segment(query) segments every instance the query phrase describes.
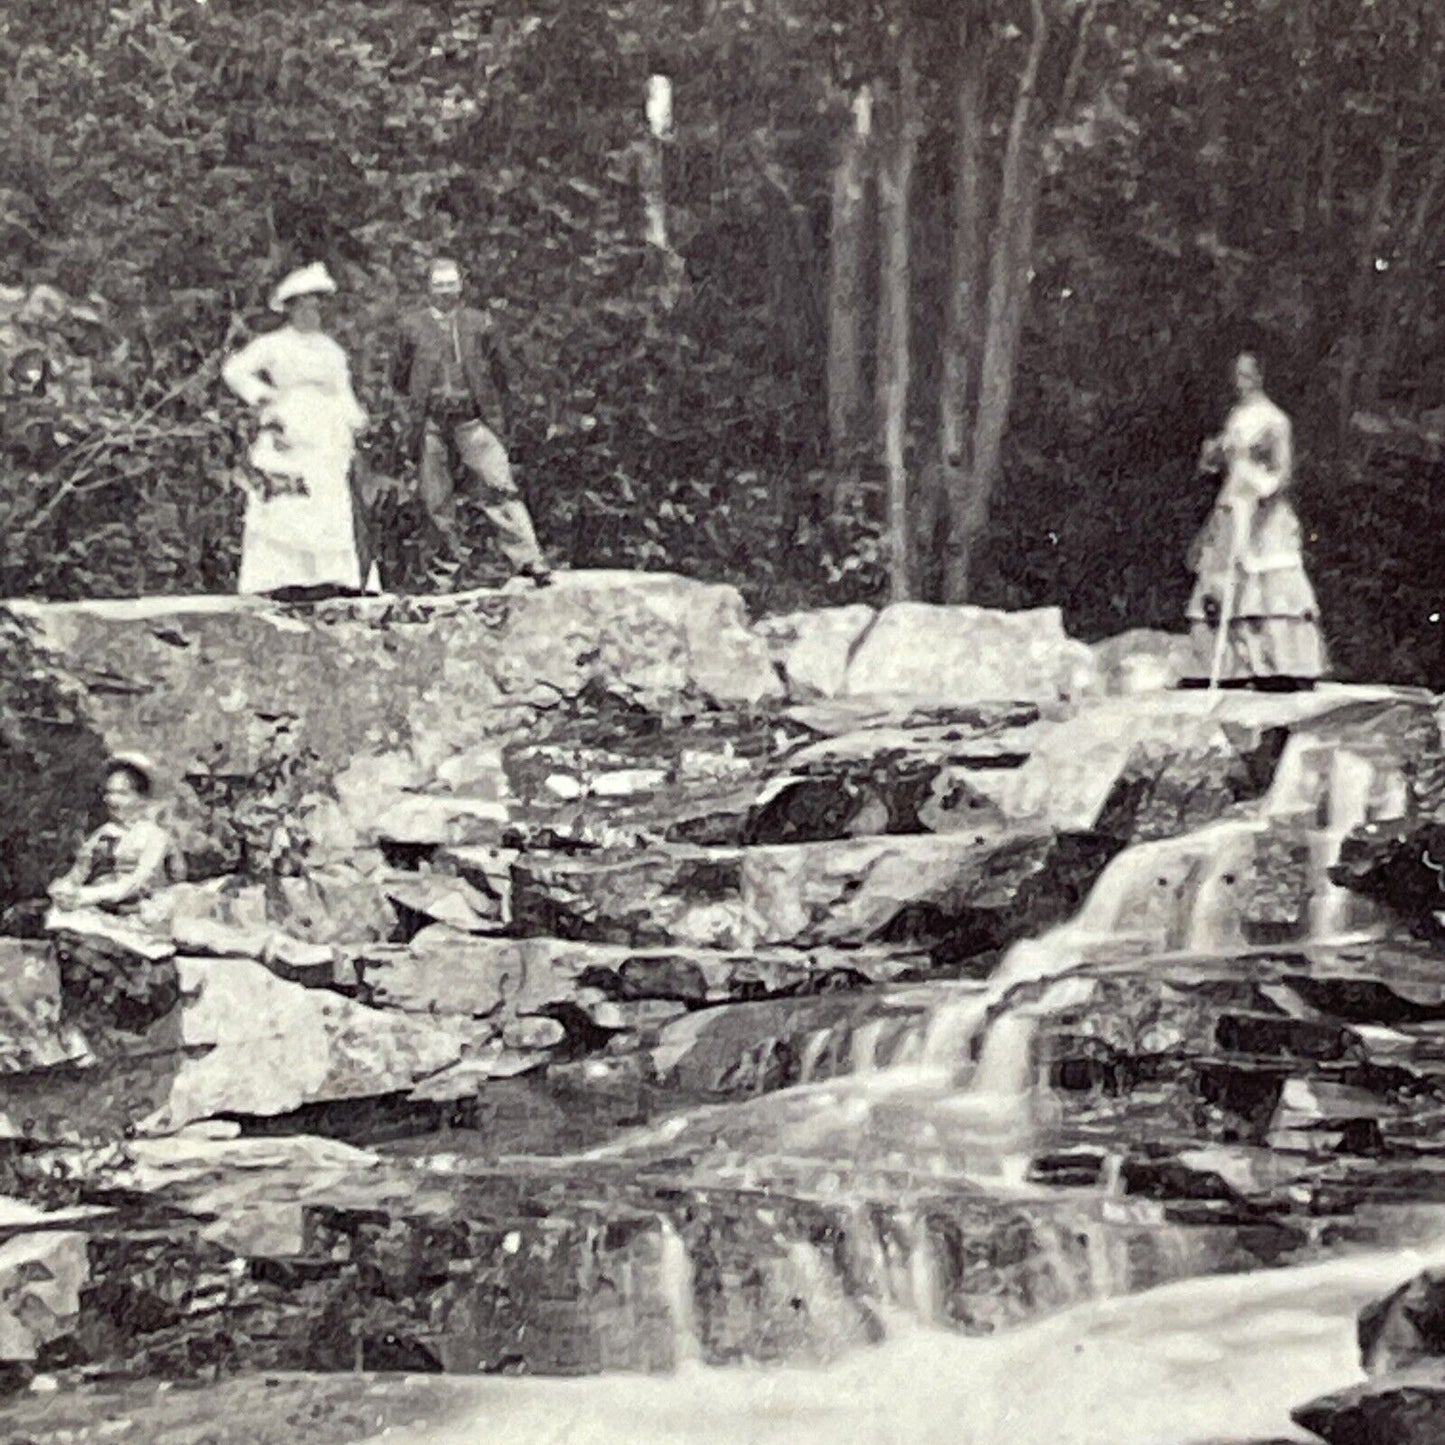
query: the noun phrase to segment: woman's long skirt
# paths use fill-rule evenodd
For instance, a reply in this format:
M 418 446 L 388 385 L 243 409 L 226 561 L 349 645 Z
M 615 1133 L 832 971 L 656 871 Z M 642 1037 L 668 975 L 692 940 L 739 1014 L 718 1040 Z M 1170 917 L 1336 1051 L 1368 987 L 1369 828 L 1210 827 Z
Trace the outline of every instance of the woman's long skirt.
M 1220 675 L 1222 684 L 1311 682 L 1327 675 L 1329 667 L 1315 593 L 1304 568 L 1301 529 L 1293 509 L 1283 497 L 1268 499 L 1257 511 L 1240 557 L 1232 557 L 1233 514 L 1228 500 L 1221 498 L 1194 547 L 1196 583 L 1186 611 L 1194 649 L 1194 680 L 1208 679 L 1214 663 L 1222 615 L 1229 614 Z

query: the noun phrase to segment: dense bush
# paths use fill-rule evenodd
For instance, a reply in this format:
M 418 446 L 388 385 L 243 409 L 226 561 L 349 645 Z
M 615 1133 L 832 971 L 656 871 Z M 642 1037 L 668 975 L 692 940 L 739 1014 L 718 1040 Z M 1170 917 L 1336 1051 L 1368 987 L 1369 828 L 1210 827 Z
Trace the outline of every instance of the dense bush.
M 241 505 L 232 478 L 247 421 L 216 384 L 218 359 L 263 324 L 266 289 L 289 265 L 324 258 L 344 286 L 334 319 L 374 423 L 366 443 L 372 472 L 406 482 L 410 469 L 383 376 L 391 324 L 437 250 L 460 256 L 520 357 L 514 453 L 546 545 L 570 564 L 671 568 L 737 582 L 760 608 L 880 596 L 878 490 L 828 506 L 824 357 L 830 159 L 846 76 L 836 41 L 868 6 L 837 0 L 530 0 L 318 0 L 304 7 L 253 0 L 126 0 L 98 7 L 11 0 L 0 17 L 0 351 L 6 420 L 0 443 L 0 592 L 47 596 L 224 590 L 233 584 Z M 1336 657 L 1345 672 L 1445 685 L 1433 540 L 1441 506 L 1432 463 L 1384 441 L 1362 455 L 1338 416 L 1352 344 L 1377 357 L 1370 403 L 1436 404 L 1440 324 L 1432 308 L 1430 148 L 1396 146 L 1392 192 L 1379 207 L 1379 106 L 1369 60 L 1385 42 L 1428 57 L 1419 19 L 1390 21 L 1405 0 L 1339 7 L 1221 5 L 1211 15 L 1103 1 L 1094 117 L 1112 115 L 1107 146 L 1080 131 L 1063 145 L 1044 200 L 1006 471 L 976 574 L 978 600 L 1009 605 L 1061 602 L 1082 635 L 1177 621 L 1189 585 L 1181 560 L 1211 491 L 1191 470 L 1199 439 L 1222 418 L 1227 357 L 1241 343 L 1264 350 L 1277 399 L 1297 417 L 1312 560 Z M 927 460 L 950 186 L 937 136 L 921 152 L 917 202 L 915 466 Z M 675 75 L 677 129 L 664 157 L 673 260 L 646 243 L 638 172 L 645 78 L 655 66 Z M 379 513 L 393 583 L 418 581 L 418 561 L 403 544 L 416 513 L 387 500 Z M 1434 102 L 1390 59 L 1406 140 Z M 1326 96 L 1340 154 L 1327 195 L 1312 135 Z M 999 146 L 1008 100 L 1009 4 L 997 1 L 1002 84 L 988 146 Z M 1216 121 L 1235 163 L 1198 140 Z M 1276 54 L 1288 85 L 1260 72 L 1261 54 Z M 1368 243 L 1394 268 L 1361 272 Z M 942 54 L 923 82 L 943 85 Z

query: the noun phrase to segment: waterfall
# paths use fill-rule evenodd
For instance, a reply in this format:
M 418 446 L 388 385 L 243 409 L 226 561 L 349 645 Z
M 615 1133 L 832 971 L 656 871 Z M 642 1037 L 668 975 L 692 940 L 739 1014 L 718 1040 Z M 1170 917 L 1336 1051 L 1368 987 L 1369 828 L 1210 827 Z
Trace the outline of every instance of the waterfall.
M 693 1267 L 686 1243 L 672 1222 L 665 1217 L 659 1217 L 659 1285 L 672 1323 L 674 1344 L 674 1368 L 702 1362 L 704 1358 L 696 1311 Z
M 1088 962 L 1101 946 L 1137 945 L 1156 955 L 1174 952 L 1228 956 L 1246 949 L 1237 891 L 1253 863 L 1256 841 L 1272 824 L 1297 820 L 1307 828 L 1312 853 L 1309 922 L 1311 939 L 1339 938 L 1357 907 L 1352 895 L 1329 882 L 1327 873 L 1346 834 L 1369 818 L 1372 797 L 1397 795 L 1371 760 L 1303 730 L 1288 740 L 1267 793 L 1245 816 L 1220 820 L 1182 836 L 1132 845 L 1109 862 L 1075 917 L 1038 938 L 1013 944 L 985 989 L 954 997 L 933 1011 L 925 1036 L 924 1063 L 947 1068 L 968 1057 L 989 1015 L 998 1014 L 988 1033 L 996 1034 L 1010 1014 L 997 1012 L 1009 994 L 1023 986 L 1057 978 Z M 986 1038 L 971 1087 L 972 1092 L 998 1092 L 1001 1079 L 982 1063 L 990 1048 Z
M 850 1072 L 856 1075 L 876 1074 L 880 1069 L 879 1048 L 888 1019 L 875 1018 L 860 1025 L 853 1031 L 850 1050 Z
M 833 1039 L 833 1033 L 829 1027 L 817 1031 L 810 1036 L 803 1048 L 799 1064 L 799 1082 L 805 1084 L 812 1083 L 815 1078 L 818 1066 Z
M 908 1272 L 910 1303 L 916 1316 L 925 1323 L 935 1323 L 941 1318 L 943 1303 L 939 1264 L 929 1229 L 927 1216 L 920 1212 L 911 1216 L 907 1221 L 906 1244 L 908 1251 Z
M 1348 890 L 1339 887 L 1330 881 L 1327 870 L 1337 857 L 1344 838 L 1355 828 L 1368 821 L 1376 780 L 1376 769 L 1368 759 L 1341 748 L 1331 761 L 1327 807 L 1324 828 L 1312 838 L 1312 871 L 1317 879 L 1311 900 L 1310 921 L 1311 933 L 1316 938 L 1327 939 L 1345 935 L 1360 911 L 1360 901 Z

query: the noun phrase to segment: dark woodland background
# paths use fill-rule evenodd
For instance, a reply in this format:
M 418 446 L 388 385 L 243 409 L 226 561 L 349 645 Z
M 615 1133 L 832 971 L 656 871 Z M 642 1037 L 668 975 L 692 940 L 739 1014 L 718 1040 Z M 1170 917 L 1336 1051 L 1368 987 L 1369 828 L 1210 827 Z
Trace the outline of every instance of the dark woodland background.
M 1445 216 L 1445 19 L 1431 0 L 979 0 L 969 5 L 921 0 L 331 0 L 265 5 L 254 0 L 8 0 L 0 19 L 0 346 L 7 392 L 0 452 L 0 595 L 224 591 L 232 585 L 241 503 L 229 477 L 247 438 L 243 415 L 217 388 L 217 360 L 265 320 L 266 290 L 287 267 L 321 257 L 343 282 L 332 328 L 349 348 L 371 416 L 370 470 L 404 479 L 409 465 L 383 378 L 388 327 L 437 250 L 460 258 L 520 356 L 514 454 L 546 545 L 570 565 L 666 568 L 735 582 L 762 609 L 904 595 L 1014 607 L 1058 602 L 1079 636 L 1177 624 L 1188 586 L 1184 552 L 1213 495 L 1193 462 L 1228 405 L 1227 362 L 1242 345 L 1261 352 L 1271 393 L 1295 418 L 1308 556 L 1340 674 L 1445 687 L 1441 567 Z M 643 112 L 650 73 L 673 81 L 673 132 L 655 140 Z M 405 511 L 381 514 L 401 573 Z

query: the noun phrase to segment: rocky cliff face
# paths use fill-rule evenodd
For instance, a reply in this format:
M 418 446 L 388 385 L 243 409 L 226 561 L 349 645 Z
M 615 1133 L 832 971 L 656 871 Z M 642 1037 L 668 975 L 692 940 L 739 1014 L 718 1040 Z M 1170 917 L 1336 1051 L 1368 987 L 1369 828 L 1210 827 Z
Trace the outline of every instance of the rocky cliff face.
M 171 770 L 194 880 L 174 891 L 170 940 L 11 939 L 0 953 L 0 1173 L 18 1202 L 5 1234 L 0 1355 L 14 1370 L 183 1374 L 200 1364 L 565 1372 L 755 1358 L 819 1361 L 879 1339 L 893 1310 L 984 1333 L 1074 1302 L 1184 1276 L 1306 1259 L 1334 1244 L 1422 1238 L 1440 1217 L 1433 1141 L 1445 1031 L 1428 889 L 1410 873 L 1405 842 L 1433 827 L 1442 748 L 1433 698 L 1374 688 L 1272 698 L 1140 691 L 1125 648 L 1098 659 L 1062 635 L 1055 617 L 902 611 L 747 622 L 733 593 L 678 579 L 577 576 L 544 593 L 286 610 L 233 601 L 17 609 L 74 709 L 74 779 L 90 781 L 105 747 L 142 746 Z M 268 948 L 217 957 L 214 924 Z M 11 779 L 7 818 L 31 783 Z

